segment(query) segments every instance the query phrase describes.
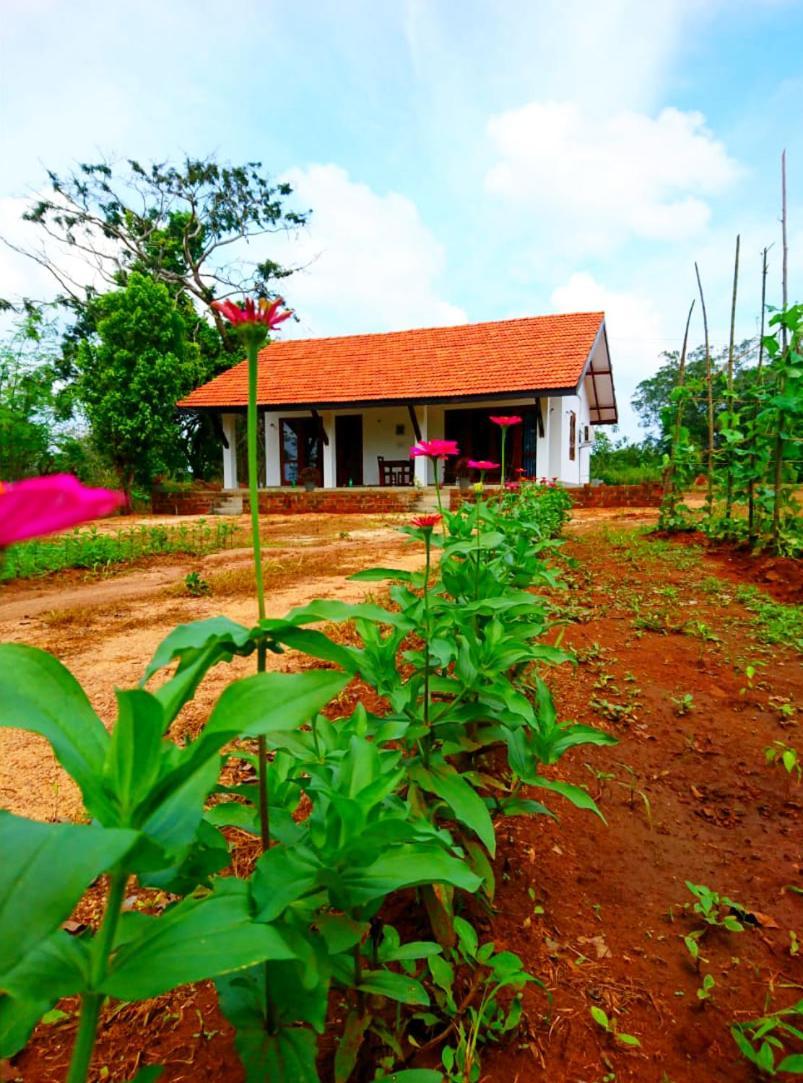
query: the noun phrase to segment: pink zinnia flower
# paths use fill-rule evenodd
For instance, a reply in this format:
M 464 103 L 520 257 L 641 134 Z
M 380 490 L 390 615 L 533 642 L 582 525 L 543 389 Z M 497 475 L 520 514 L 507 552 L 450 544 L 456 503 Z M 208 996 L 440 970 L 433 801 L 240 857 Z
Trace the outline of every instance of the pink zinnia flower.
M 500 469 L 500 464 L 489 461 L 481 460 L 468 460 L 467 464 L 468 468 L 482 471 L 495 470 Z
M 520 483 L 517 481 L 509 481 L 505 483 L 505 489 L 509 491 L 518 491 L 520 487 Z
M 87 488 L 71 475 L 60 474 L 33 478 L 6 484 L 0 483 L 0 548 L 24 540 L 57 532 L 90 520 L 108 515 L 126 502 L 123 493 L 100 488 Z
M 284 302 L 282 298 L 278 298 L 271 302 L 261 298 L 257 303 L 251 298 L 246 298 L 241 307 L 229 300 L 212 302 L 212 307 L 235 327 L 247 325 L 262 325 L 269 330 L 275 329 L 280 323 L 292 316 L 292 310 L 279 311 Z
M 412 525 L 424 530 L 431 530 L 442 520 L 442 516 L 439 514 L 431 514 L 417 517 L 411 520 Z
M 504 428 L 522 423 L 522 418 L 519 416 L 490 416 L 490 420 L 501 427 Z
M 422 440 L 418 442 L 410 448 L 410 455 L 412 458 L 421 457 L 427 457 L 434 460 L 441 459 L 445 459 L 447 456 L 459 454 L 459 449 L 456 441 L 437 439 L 431 440 Z

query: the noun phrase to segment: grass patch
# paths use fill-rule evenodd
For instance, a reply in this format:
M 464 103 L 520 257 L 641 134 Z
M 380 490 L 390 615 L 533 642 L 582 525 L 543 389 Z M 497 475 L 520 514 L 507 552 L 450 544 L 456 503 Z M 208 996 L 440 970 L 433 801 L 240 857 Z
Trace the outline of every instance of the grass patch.
M 225 521 L 208 522 L 201 518 L 194 524 L 183 523 L 175 526 L 139 526 L 113 532 L 101 532 L 94 528 L 74 531 L 46 540 L 32 540 L 13 545 L 5 551 L 0 568 L 0 580 L 6 581 L 38 577 L 71 568 L 85 569 L 94 573 L 111 570 L 114 566 L 129 564 L 154 555 L 172 553 L 200 555 L 233 546 L 238 527 Z
M 758 640 L 769 645 L 782 644 L 790 646 L 799 653 L 803 653 L 803 606 L 782 604 L 768 597 L 755 587 L 746 585 L 737 587 L 736 597 L 753 615 L 752 624 Z

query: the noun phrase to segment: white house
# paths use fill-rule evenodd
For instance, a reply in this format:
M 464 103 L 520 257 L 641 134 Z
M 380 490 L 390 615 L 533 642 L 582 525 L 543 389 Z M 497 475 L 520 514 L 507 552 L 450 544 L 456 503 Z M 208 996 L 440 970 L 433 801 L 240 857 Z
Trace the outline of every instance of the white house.
M 587 483 L 594 426 L 617 422 L 616 400 L 603 312 L 534 317 L 378 334 L 272 342 L 259 355 L 258 403 L 264 413 L 265 487 L 291 486 L 311 475 L 326 488 L 433 482 L 432 469 L 425 458 L 410 460 L 409 449 L 418 439 L 455 439 L 466 458 L 499 460 L 499 428 L 489 420 L 490 415 L 518 414 L 523 423 L 509 429 L 508 448 L 509 477 L 519 466 L 529 477 L 557 477 L 566 485 Z M 191 393 L 178 403 L 180 409 L 210 412 L 219 422 L 223 447 L 224 489 L 239 488 L 235 450 L 238 426 L 244 426 L 247 401 L 247 364 L 245 360 Z M 446 480 L 454 478 L 456 460 L 448 460 Z

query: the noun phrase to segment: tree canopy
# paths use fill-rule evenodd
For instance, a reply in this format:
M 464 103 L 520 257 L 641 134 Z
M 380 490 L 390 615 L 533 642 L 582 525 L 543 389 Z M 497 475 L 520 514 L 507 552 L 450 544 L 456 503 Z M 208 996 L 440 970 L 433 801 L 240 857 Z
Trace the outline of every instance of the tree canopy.
M 277 282 L 293 272 L 270 259 L 254 262 L 245 257 L 244 244 L 264 235 L 303 227 L 308 215 L 285 205 L 293 191 L 289 184 L 272 180 L 257 161 L 238 166 L 221 165 L 211 159 L 186 159 L 179 166 L 166 163 L 143 164 L 130 158 L 123 166 L 106 162 L 82 164 L 64 176 L 49 170 L 50 195 L 36 200 L 23 217 L 41 227 L 46 236 L 41 247 L 24 252 L 45 267 L 60 285 L 59 301 L 82 308 L 97 286 L 88 289 L 71 268 L 77 255 L 107 287 L 123 285 L 131 271 L 145 272 L 169 288 L 173 295 L 187 294 L 201 310 L 209 310 L 224 341 L 228 332 L 217 314 L 209 307 L 213 300 L 241 294 L 272 296 Z
M 97 333 L 80 344 L 76 357 L 78 395 L 92 428 L 93 439 L 114 467 L 127 493 L 135 482 L 147 486 L 159 474 L 186 470 L 186 460 L 176 419 L 175 402 L 197 384 L 202 370 L 198 345 L 187 341 L 184 320 L 166 285 L 138 272 L 132 272 L 125 287 L 96 297 L 90 306 Z

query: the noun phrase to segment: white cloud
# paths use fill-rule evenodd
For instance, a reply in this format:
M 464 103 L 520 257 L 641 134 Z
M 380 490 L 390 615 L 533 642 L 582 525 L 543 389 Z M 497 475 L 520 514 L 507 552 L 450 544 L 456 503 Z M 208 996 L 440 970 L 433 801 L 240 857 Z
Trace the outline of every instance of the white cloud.
M 445 266 L 444 251 L 420 216 L 414 202 L 394 191 L 381 196 L 364 184 L 352 181 L 344 169 L 330 164 L 290 170 L 284 177 L 293 185 L 295 206 L 314 208 L 308 229 L 283 239 L 271 238 L 271 257 L 304 268 L 287 280 L 286 297 L 301 317 L 294 333 L 313 336 L 377 331 L 466 322 L 466 312 L 442 298 L 438 285 Z
M 658 356 L 663 350 L 679 348 L 680 343 L 668 336 L 663 316 L 650 296 L 634 291 L 617 291 L 601 285 L 591 274 L 579 272 L 571 275 L 567 281 L 553 291 L 550 300 L 556 312 L 566 312 L 603 310 L 606 315 L 606 324 L 619 412 L 619 422 L 622 433 L 634 438 L 641 438 L 644 434 L 639 430 L 636 416 L 630 405 L 630 400 L 637 384 L 654 373 L 658 363 Z
M 491 118 L 487 129 L 499 159 L 486 176 L 486 187 L 494 194 L 538 209 L 543 220 L 562 233 L 566 247 L 581 252 L 615 247 L 632 237 L 677 241 L 700 233 L 709 221 L 710 209 L 704 197 L 721 193 L 739 176 L 740 168 L 708 130 L 702 113 L 665 108 L 655 117 L 626 109 L 600 119 L 573 102 L 537 101 Z

